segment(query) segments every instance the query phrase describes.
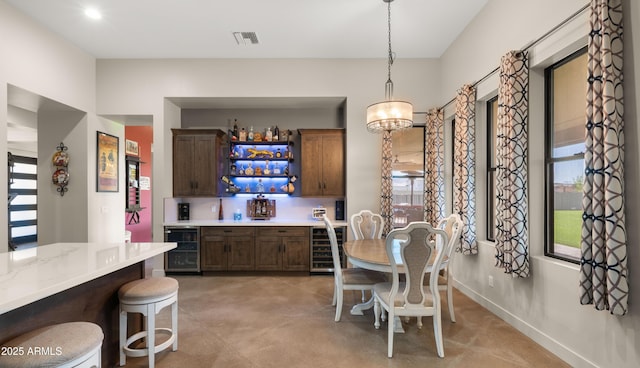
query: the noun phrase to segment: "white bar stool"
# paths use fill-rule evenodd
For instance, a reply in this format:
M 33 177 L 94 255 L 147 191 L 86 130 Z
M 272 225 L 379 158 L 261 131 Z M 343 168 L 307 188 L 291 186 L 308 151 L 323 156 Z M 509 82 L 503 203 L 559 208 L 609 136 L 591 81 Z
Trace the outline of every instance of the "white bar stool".
M 177 317 L 178 309 L 177 295 L 179 286 L 176 279 L 165 277 L 153 277 L 129 282 L 122 286 L 118 291 L 120 306 L 120 335 L 119 340 L 120 366 L 126 365 L 126 356 L 135 357 L 149 356 L 149 367 L 153 368 L 155 364 L 155 354 L 171 346 L 173 351 L 177 351 L 178 343 L 177 333 L 178 329 L 178 321 Z M 144 315 L 146 330 L 137 333 L 127 338 L 127 313 L 140 313 Z M 155 317 L 163 308 L 171 304 L 171 328 L 156 328 Z M 132 348 L 128 346 L 146 336 L 146 348 Z M 168 339 L 160 344 L 156 345 L 155 333 L 170 335 Z
M 101 367 L 101 349 L 104 337 L 101 327 L 93 323 L 87 322 L 68 322 L 44 327 L 28 332 L 0 345 L 3 352 L 0 356 L 0 367 L 7 368 L 47 367 L 74 368 L 80 368 Z

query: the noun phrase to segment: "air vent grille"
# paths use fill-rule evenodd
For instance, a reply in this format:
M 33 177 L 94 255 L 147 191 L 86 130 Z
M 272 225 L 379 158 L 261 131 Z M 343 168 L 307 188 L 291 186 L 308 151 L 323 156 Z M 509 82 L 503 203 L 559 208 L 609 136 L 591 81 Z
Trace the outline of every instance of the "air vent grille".
M 244 45 L 259 44 L 257 36 L 255 32 L 233 32 L 234 37 L 238 45 Z

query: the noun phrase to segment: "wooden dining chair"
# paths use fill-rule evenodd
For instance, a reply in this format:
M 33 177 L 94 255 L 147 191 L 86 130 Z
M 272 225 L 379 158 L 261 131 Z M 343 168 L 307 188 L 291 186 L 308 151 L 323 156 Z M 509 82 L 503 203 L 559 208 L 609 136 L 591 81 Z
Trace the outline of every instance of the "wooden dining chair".
M 453 277 L 451 273 L 452 262 L 455 254 L 455 250 L 461 240 L 461 234 L 464 224 L 461 218 L 458 214 L 452 214 L 438 222 L 437 228 L 442 229 L 446 232 L 449 238 L 448 244 L 445 247 L 440 241 L 436 245 L 438 253 L 444 249 L 445 256 L 439 270 L 438 285 L 439 291 L 446 291 L 448 309 L 451 322 L 456 323 L 453 300 Z M 421 327 L 421 318 L 418 318 L 418 326 Z M 428 285 L 428 279 L 425 277 L 424 285 Z
M 325 224 L 330 241 L 333 262 L 334 284 L 334 292 L 332 305 L 336 306 L 335 321 L 340 321 L 342 312 L 343 296 L 344 290 L 372 290 L 375 284 L 385 281 L 386 279 L 383 274 L 378 272 L 359 268 L 343 268 L 341 264 L 341 259 L 337 239 L 333 225 L 326 215 L 323 215 L 323 220 Z
M 381 307 L 388 312 L 388 358 L 393 357 L 394 324 L 397 316 L 419 317 L 432 315 L 437 352 L 438 356 L 444 357 L 444 352 L 441 321 L 441 302 L 438 290 L 438 272 L 430 272 L 429 277 L 429 283 L 428 287 L 423 286 L 423 281 L 430 266 L 430 258 L 435 257 L 431 266 L 433 270 L 439 270 L 445 257 L 445 252 L 437 252 L 436 243 L 441 240 L 445 244 L 449 243 L 447 233 L 441 229 L 435 229 L 427 222 L 412 222 L 406 227 L 392 230 L 386 237 L 386 248 L 392 271 L 392 281 L 378 284 L 374 288 L 374 309 L 375 321 L 374 325 L 377 330 L 380 326 Z M 400 282 L 400 272 L 394 253 L 394 240 L 399 243 L 399 254 L 401 258 L 406 281 Z
M 455 318 L 452 287 L 453 279 L 451 272 L 452 265 L 456 249 L 461 240 L 461 235 L 464 223 L 458 214 L 452 214 L 439 222 L 437 227 L 445 230 L 449 238 L 448 244 L 445 250 L 445 258 L 441 266 L 441 271 L 438 280 L 438 287 L 440 291 L 446 291 L 447 301 L 451 322 L 456 322 Z
M 382 239 L 382 236 L 384 228 L 384 220 L 382 216 L 369 210 L 361 210 L 361 211 L 351 216 L 350 221 L 350 226 L 355 240 L 364 239 Z M 364 289 L 362 292 L 362 301 L 365 302 L 366 297 Z
M 376 214 L 369 210 L 361 210 L 361 211 L 351 216 L 350 221 L 351 229 L 355 239 L 357 240 L 362 239 L 381 239 L 384 228 L 384 220 L 380 214 Z

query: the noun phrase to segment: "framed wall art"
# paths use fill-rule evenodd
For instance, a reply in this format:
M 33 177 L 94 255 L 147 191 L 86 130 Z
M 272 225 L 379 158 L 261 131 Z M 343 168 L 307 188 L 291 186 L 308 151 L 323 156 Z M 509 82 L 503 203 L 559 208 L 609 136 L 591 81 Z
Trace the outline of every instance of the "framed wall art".
M 138 142 L 126 139 L 125 140 L 125 153 L 126 155 L 139 156 L 139 153 Z
M 109 134 L 98 131 L 97 134 L 97 155 L 96 159 L 97 187 L 97 192 L 118 192 L 119 178 L 119 138 Z

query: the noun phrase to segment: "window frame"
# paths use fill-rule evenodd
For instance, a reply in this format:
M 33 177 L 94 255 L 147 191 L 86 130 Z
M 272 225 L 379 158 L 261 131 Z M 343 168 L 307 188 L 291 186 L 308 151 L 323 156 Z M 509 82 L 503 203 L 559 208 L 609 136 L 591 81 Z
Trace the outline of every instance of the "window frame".
M 497 113 L 494 117 L 492 106 L 498 103 L 498 95 L 486 101 L 487 140 L 486 165 L 487 170 L 486 175 L 486 219 L 486 240 L 495 242 L 496 222 L 496 206 L 497 202 L 494 194 L 496 193 L 495 188 L 495 176 L 497 172 L 496 153 L 497 134 L 493 135 L 495 130 L 497 133 Z
M 544 213 L 545 217 L 544 226 L 545 236 L 544 255 L 553 258 L 576 264 L 579 264 L 581 258 L 575 258 L 563 253 L 559 253 L 555 251 L 555 240 L 554 236 L 555 224 L 554 207 L 555 199 L 554 170 L 555 164 L 565 162 L 574 161 L 581 158 L 584 159 L 584 151 L 580 154 L 575 154 L 568 156 L 554 157 L 553 153 L 554 145 L 554 123 L 553 115 L 554 111 L 553 94 L 553 71 L 562 66 L 587 53 L 588 49 L 586 46 L 575 51 L 544 69 L 544 125 L 545 129 L 544 140 L 544 173 L 545 177 L 544 181 L 545 185 L 544 196 Z

